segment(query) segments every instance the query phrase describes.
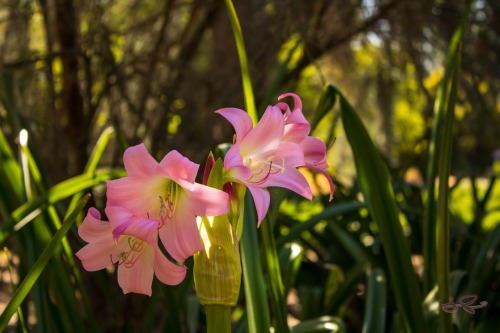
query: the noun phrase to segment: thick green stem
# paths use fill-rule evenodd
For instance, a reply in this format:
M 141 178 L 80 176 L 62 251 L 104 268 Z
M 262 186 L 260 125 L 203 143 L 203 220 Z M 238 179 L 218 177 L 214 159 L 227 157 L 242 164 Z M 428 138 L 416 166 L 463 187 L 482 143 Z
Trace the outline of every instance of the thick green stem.
M 231 307 L 223 305 L 206 305 L 207 330 L 207 333 L 231 333 Z

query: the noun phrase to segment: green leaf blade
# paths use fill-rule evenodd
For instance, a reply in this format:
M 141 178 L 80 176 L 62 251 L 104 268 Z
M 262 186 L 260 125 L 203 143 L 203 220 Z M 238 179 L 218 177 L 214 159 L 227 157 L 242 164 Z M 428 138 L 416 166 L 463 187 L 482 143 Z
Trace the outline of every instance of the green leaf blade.
M 0 316 L 0 331 L 4 331 L 13 314 L 15 313 L 30 291 L 40 276 L 53 254 L 57 251 L 62 239 L 70 229 L 76 218 L 82 210 L 87 202 L 90 196 L 84 197 L 80 203 L 64 222 L 62 226 L 55 235 L 44 250 L 14 294 L 12 298 L 1 315 Z
M 399 220 L 393 190 L 389 178 L 388 171 L 361 120 L 342 94 L 338 90 L 342 120 L 347 138 L 351 146 L 354 158 L 359 182 L 372 217 L 379 227 L 380 235 L 384 248 L 397 306 L 400 312 L 407 331 L 426 332 L 422 307 L 422 300 L 416 276 L 411 263 L 411 254 Z
M 270 321 L 269 310 L 267 300 L 267 295 L 258 252 L 259 246 L 257 236 L 256 223 L 257 219 L 252 198 L 248 190 L 245 196 L 244 221 L 242 237 L 240 243 L 242 265 L 243 267 L 243 275 L 244 287 L 247 305 L 247 316 L 248 328 L 250 333 L 268 332 L 270 328 Z

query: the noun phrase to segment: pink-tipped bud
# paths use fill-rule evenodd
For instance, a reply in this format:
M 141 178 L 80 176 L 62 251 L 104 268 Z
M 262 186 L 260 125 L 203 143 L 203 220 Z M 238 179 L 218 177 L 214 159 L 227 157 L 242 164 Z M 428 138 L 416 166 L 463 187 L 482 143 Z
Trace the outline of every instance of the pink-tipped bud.
M 202 182 L 203 185 L 207 185 L 208 179 L 211 171 L 215 163 L 215 159 L 212 153 L 213 152 L 210 152 L 207 158 L 204 170 Z

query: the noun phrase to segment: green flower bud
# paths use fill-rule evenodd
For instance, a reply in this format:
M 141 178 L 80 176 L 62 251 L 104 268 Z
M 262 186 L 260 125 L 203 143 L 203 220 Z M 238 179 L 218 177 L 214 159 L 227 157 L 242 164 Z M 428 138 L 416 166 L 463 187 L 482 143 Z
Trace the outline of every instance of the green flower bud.
M 241 221 L 242 212 L 238 209 L 239 207 L 236 196 L 232 195 L 229 214 L 213 217 L 198 217 L 198 224 L 200 233 L 204 247 L 204 251 L 197 252 L 194 256 L 194 278 L 195 286 L 199 301 L 203 305 L 216 305 L 235 306 L 239 296 L 241 277 L 241 267 L 237 229 Z M 211 169 L 210 174 L 207 181 L 207 185 L 221 190 L 224 186 L 222 161 L 220 159 L 214 164 L 210 165 Z

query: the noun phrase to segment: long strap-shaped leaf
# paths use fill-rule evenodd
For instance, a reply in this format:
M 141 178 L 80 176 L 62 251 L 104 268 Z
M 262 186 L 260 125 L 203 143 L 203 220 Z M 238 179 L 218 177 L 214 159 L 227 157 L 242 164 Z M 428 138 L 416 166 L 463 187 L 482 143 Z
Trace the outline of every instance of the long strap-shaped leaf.
M 381 333 L 385 332 L 386 304 L 386 278 L 384 273 L 380 268 L 376 268 L 369 272 L 365 312 L 363 327 L 363 333 Z
M 448 205 L 449 197 L 448 179 L 450 174 L 452 154 L 452 133 L 454 118 L 454 111 L 457 92 L 460 57 L 460 54 L 455 58 L 454 71 L 449 96 L 447 103 L 446 112 L 444 116 L 445 119 L 442 130 L 444 139 L 440 148 L 440 159 L 438 169 L 439 180 L 436 225 L 436 268 L 439 300 L 447 301 L 450 295 L 450 243 L 449 239 L 450 231 L 450 222 Z M 439 314 L 440 320 L 440 333 L 452 332 L 451 327 L 451 316 L 442 310 Z
M 312 230 L 316 224 L 320 223 L 320 222 L 330 218 L 357 210 L 366 206 L 364 203 L 356 202 L 347 202 L 345 203 L 337 203 L 326 208 L 321 212 L 315 215 L 308 220 L 302 223 L 297 223 L 292 226 L 287 234 L 278 238 L 276 241 L 277 248 L 281 248 L 286 242 L 291 242 L 300 237 L 301 233 L 308 230 Z
M 276 326 L 275 328 L 277 332 L 286 333 L 290 331 L 288 325 L 287 319 L 285 291 L 283 282 L 281 276 L 279 261 L 273 233 L 273 225 L 271 219 L 267 217 L 264 221 L 261 227 L 262 243 L 263 247 L 267 250 L 264 253 L 264 257 L 269 277 L 270 304 L 275 317 Z
M 247 190 L 245 197 L 244 219 L 243 232 L 240 245 L 241 249 L 241 257 L 243 269 L 243 276 L 247 307 L 248 328 L 250 333 L 265 332 L 269 331 L 270 327 L 269 311 L 267 301 L 267 295 L 263 278 L 262 270 L 258 254 L 258 243 L 256 227 L 256 218 L 254 208 L 253 201 Z M 258 122 L 253 90 L 246 51 L 240 24 L 233 4 L 231 0 L 225 0 L 225 4 L 228 11 L 232 29 L 234 34 L 241 70 L 246 109 L 254 124 Z M 266 251 L 266 245 L 264 245 L 264 251 Z
M 30 291 L 47 264 L 54 253 L 55 253 L 63 238 L 69 230 L 78 215 L 82 210 L 90 196 L 84 197 L 78 206 L 73 211 L 64 222 L 61 228 L 57 232 L 40 256 L 16 291 L 0 317 L 0 331 L 4 331 L 11 317 L 17 310 Z
M 253 200 L 248 190 L 245 196 L 244 221 L 242 237 L 240 242 L 243 277 L 246 300 L 248 331 L 251 333 L 268 332 L 270 328 L 269 310 L 267 300 L 267 295 L 259 257 L 258 244 L 256 225 L 257 220 Z
M 240 24 L 233 4 L 231 0 L 225 0 L 225 4 L 228 11 L 229 16 L 231 25 L 235 39 L 241 70 L 243 87 L 245 99 L 246 109 L 254 124 L 257 124 L 258 118 L 255 103 L 254 95 L 252 86 L 248 60 Z
M 358 180 L 373 219 L 377 223 L 384 248 L 397 306 L 406 328 L 406 332 L 427 332 L 422 309 L 422 299 L 416 277 L 411 262 L 411 254 L 399 220 L 393 190 L 389 178 L 388 171 L 361 120 L 342 94 L 338 91 L 341 110 L 341 114 L 345 132 L 352 149 L 356 167 Z
M 0 194 L 0 215 L 6 215 L 19 204 L 19 200 L 23 197 L 23 188 L 21 170 L 18 164 L 3 132 L 0 129 L 0 188 L 2 191 Z
M 441 250 L 438 251 L 436 245 L 436 226 L 435 180 L 438 175 L 438 165 L 443 166 L 447 159 L 451 159 L 451 155 L 441 151 L 441 148 L 451 143 L 452 137 L 451 129 L 453 118 L 445 121 L 446 107 L 451 108 L 453 114 L 454 102 L 452 106 L 449 101 L 452 90 L 449 89 L 451 79 L 454 72 L 457 73 L 460 64 L 457 60 L 460 42 L 462 38 L 466 18 L 467 18 L 472 6 L 473 0 L 469 0 L 464 14 L 461 21 L 454 34 L 449 46 L 447 61 L 444 74 L 436 98 L 434 109 L 435 114 L 434 117 L 433 132 L 429 148 L 429 162 L 427 172 L 427 200 L 424 213 L 424 226 L 423 249 L 424 262 L 423 289 L 425 295 L 434 287 L 436 282 L 437 270 L 437 257 L 445 255 Z M 447 184 L 448 180 L 446 176 L 446 179 L 439 179 Z

